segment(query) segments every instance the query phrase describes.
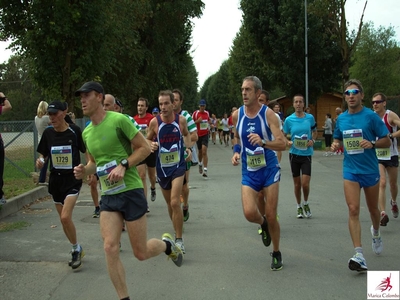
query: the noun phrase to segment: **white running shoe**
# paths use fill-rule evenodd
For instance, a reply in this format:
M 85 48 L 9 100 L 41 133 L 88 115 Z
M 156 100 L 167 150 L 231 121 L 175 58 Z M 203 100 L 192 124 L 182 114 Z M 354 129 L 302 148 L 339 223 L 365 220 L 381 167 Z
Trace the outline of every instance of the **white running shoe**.
M 377 255 L 381 254 L 381 253 L 383 249 L 383 243 L 380 234 L 378 236 L 374 236 L 374 230 L 372 224 L 371 226 L 372 242 L 372 246 L 373 252 Z

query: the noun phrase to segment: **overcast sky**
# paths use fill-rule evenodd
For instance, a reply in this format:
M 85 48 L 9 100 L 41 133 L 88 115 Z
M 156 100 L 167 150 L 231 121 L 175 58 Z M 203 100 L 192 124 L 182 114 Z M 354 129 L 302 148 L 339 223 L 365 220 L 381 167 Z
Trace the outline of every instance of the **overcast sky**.
M 192 54 L 194 59 L 194 63 L 199 74 L 199 85 L 201 86 L 208 77 L 217 72 L 222 62 L 228 58 L 230 49 L 233 41 L 241 25 L 242 13 L 239 9 L 240 0 L 203 0 L 205 7 L 201 19 L 194 19 L 195 25 L 192 36 Z M 400 41 L 400 0 L 368 0 L 367 8 L 364 17 L 364 21 L 373 21 L 376 30 L 380 25 L 386 27 L 393 26 L 397 34 L 397 40 Z M 352 28 L 358 25 L 360 19 L 365 0 L 347 0 L 346 9 L 346 17 Z M 11 53 L 9 50 L 4 50 L 7 45 L 5 42 L 0 42 L 0 62 L 6 62 Z

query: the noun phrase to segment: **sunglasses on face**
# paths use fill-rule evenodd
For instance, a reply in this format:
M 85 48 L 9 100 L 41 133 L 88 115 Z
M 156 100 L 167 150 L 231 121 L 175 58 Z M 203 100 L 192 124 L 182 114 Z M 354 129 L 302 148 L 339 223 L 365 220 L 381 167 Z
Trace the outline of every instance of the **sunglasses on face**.
M 374 100 L 376 101 L 372 101 L 373 106 L 375 104 L 379 104 L 384 102 L 384 100 Z
M 356 95 L 360 93 L 360 90 L 356 89 L 351 89 L 353 90 L 348 90 L 343 93 L 347 96 L 353 95 Z
M 343 93 L 347 96 L 354 95 L 356 95 L 360 93 L 360 90 L 356 89 L 348 89 L 350 90 L 347 90 Z

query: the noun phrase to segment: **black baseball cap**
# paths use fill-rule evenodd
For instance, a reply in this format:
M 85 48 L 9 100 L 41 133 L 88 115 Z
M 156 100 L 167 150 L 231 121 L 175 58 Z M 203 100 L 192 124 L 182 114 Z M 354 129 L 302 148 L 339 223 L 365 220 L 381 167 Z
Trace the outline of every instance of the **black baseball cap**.
M 80 96 L 80 93 L 85 92 L 83 93 L 87 93 L 91 91 L 95 91 L 104 95 L 104 90 L 101 84 L 97 82 L 93 81 L 91 81 L 83 84 L 81 88 L 76 91 L 75 94 L 76 97 Z
M 47 112 L 52 113 L 57 113 L 59 111 L 63 111 L 67 109 L 68 108 L 68 104 L 65 102 L 57 101 L 53 101 L 48 105 Z

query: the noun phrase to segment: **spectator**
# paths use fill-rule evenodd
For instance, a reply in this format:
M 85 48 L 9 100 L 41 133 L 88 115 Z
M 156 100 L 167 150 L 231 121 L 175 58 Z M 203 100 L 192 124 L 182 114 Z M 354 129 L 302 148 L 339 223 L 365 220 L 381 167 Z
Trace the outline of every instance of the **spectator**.
M 46 127 L 50 126 L 50 120 L 48 115 L 47 112 L 48 103 L 45 101 L 41 101 L 38 106 L 37 110 L 37 114 L 35 117 L 35 124 L 38 134 L 38 136 L 39 142 Z M 46 178 L 48 167 L 48 160 L 45 160 L 43 168 L 40 170 L 39 174 L 38 185 L 46 185 Z
M 330 150 L 331 145 L 332 141 L 333 126 L 332 122 L 331 115 L 330 113 L 327 113 L 325 117 L 325 122 L 323 127 L 324 131 L 324 135 L 325 141 L 326 151 L 324 154 L 324 156 L 332 155 L 332 153 Z
M 0 133 L 0 205 L 6 203 L 3 190 L 4 180 L 3 182 L 4 164 L 5 154 L 4 147 L 4 143 Z M 12 107 L 9 101 L 2 91 L 1 93 L 0 91 L 0 115 L 12 109 Z

